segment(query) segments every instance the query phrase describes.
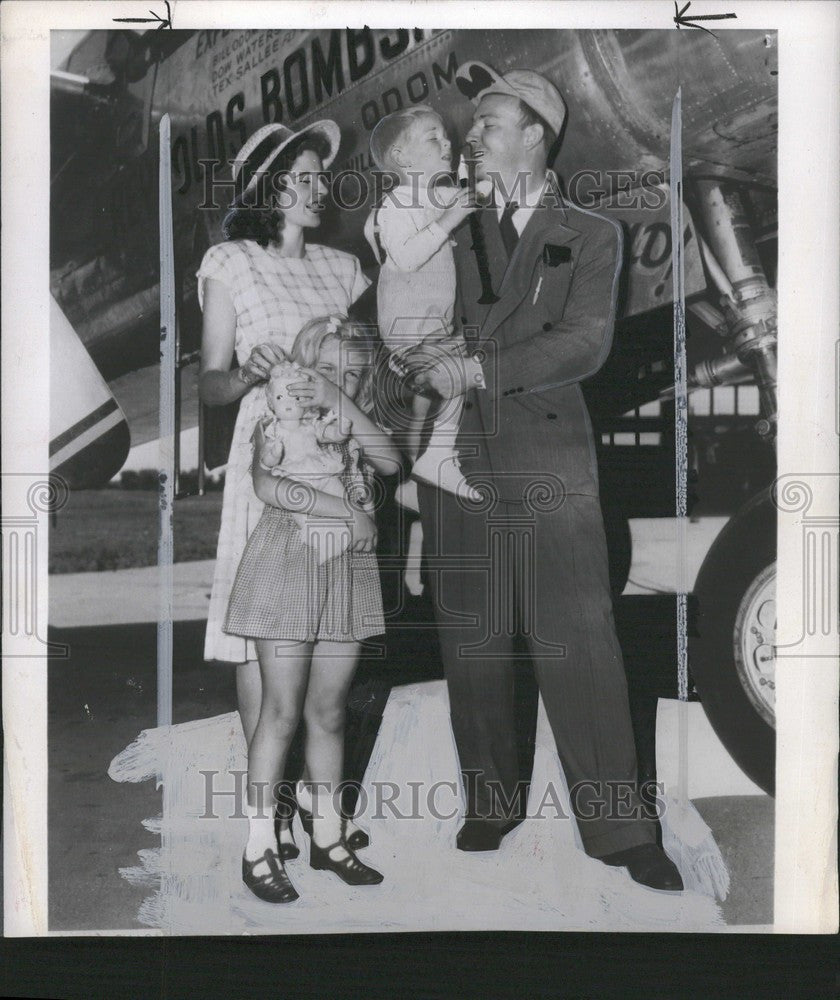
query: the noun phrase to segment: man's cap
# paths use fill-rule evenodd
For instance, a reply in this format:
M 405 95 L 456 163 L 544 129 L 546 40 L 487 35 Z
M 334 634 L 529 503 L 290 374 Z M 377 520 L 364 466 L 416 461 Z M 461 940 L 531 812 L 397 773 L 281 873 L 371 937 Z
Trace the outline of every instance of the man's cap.
M 556 87 L 546 78 L 531 70 L 513 70 L 501 76 L 487 65 L 479 61 L 469 61 L 460 66 L 456 74 L 456 84 L 460 92 L 476 106 L 485 95 L 500 94 L 516 97 L 541 116 L 559 137 L 566 115 L 565 102 Z

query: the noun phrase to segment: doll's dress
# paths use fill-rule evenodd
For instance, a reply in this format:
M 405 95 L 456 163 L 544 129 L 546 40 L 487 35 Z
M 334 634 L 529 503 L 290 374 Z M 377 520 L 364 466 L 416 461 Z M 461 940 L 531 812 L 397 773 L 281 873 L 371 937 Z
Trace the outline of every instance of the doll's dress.
M 263 428 L 266 441 L 281 441 L 285 447 L 281 463 L 269 470 L 273 475 L 291 477 L 302 484 L 300 490 L 292 490 L 291 499 L 306 505 L 306 486 L 337 497 L 345 495 L 344 474 L 346 470 L 348 451 L 340 444 L 323 441 L 319 436 L 335 416 L 329 412 L 325 417 L 305 418 L 294 428 L 285 427 L 275 418 L 268 418 Z M 313 549 L 320 564 L 342 553 L 350 546 L 351 534 L 346 519 L 331 518 L 303 512 L 293 512 L 293 518 L 300 528 L 302 540 Z

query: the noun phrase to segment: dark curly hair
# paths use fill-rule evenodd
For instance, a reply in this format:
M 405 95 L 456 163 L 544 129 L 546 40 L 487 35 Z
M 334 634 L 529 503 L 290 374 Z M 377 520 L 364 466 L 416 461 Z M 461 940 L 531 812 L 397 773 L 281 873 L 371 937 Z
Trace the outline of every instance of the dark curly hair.
M 271 207 L 270 194 L 283 189 L 285 185 L 280 178 L 289 173 L 294 162 L 302 152 L 311 151 L 323 160 L 329 153 L 331 146 L 323 135 L 310 133 L 293 140 L 278 156 L 269 172 L 260 176 L 256 185 L 256 192 L 252 191 L 245 197 L 244 192 L 237 195 L 224 219 L 222 229 L 225 240 L 229 241 L 247 239 L 254 240 L 264 248 L 271 242 L 280 243 L 284 219 L 282 210 Z

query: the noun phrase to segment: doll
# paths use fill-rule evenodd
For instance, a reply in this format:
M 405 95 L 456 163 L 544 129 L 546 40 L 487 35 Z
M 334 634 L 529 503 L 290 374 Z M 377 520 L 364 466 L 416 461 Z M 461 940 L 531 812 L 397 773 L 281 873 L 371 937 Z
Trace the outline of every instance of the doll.
M 289 385 L 306 377 L 296 362 L 288 361 L 272 366 L 266 390 L 267 403 L 273 415 L 266 416 L 262 423 L 265 441 L 260 457 L 260 465 L 273 475 L 287 477 L 334 496 L 346 495 L 342 474 L 345 470 L 345 448 L 335 447 L 349 441 L 352 424 L 332 410 L 322 415 L 306 409 L 288 391 Z M 293 513 L 304 542 L 315 549 L 320 564 L 346 550 L 350 541 L 350 531 L 346 523 L 303 513 Z

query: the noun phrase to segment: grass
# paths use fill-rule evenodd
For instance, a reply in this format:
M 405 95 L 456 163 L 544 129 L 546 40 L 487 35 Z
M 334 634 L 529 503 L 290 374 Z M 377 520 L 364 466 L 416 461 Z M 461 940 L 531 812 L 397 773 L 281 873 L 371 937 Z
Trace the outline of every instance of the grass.
M 156 565 L 158 541 L 158 495 L 156 491 L 111 489 L 77 491 L 72 494 L 49 528 L 49 573 L 54 574 L 121 569 Z M 175 501 L 174 509 L 174 558 L 177 563 L 215 558 L 222 499 L 222 492 L 211 492 L 204 496 Z

